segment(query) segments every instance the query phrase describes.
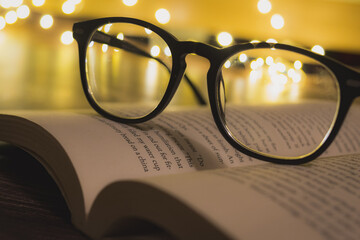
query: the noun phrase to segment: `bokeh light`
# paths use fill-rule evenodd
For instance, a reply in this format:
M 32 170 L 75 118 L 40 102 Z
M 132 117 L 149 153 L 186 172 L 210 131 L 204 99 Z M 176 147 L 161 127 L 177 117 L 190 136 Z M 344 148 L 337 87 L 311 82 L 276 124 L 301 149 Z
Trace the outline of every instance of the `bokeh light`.
M 40 26 L 44 29 L 48 29 L 52 27 L 54 22 L 54 20 L 52 16 L 48 14 L 43 16 L 42 16 L 40 20 Z
M 285 23 L 285 21 L 283 17 L 279 14 L 274 14 L 271 18 L 271 26 L 275 29 L 280 29 L 284 27 Z
M 74 2 L 68 1 L 67 1 L 63 3 L 62 7 L 62 11 L 66 14 L 70 14 L 74 12 L 75 10 L 75 4 L 72 3 Z
M 17 20 L 18 16 L 17 18 L 17 14 L 14 10 L 10 10 L 12 11 L 7 12 L 5 16 L 5 20 L 7 24 L 14 24 Z
M 32 4 L 36 7 L 39 7 L 45 4 L 45 0 L 32 0 Z
M 170 20 L 171 17 L 169 11 L 163 8 L 159 9 L 155 12 L 155 17 L 158 22 L 162 24 L 167 24 Z
M 233 42 L 233 38 L 231 34 L 227 32 L 222 32 L 217 35 L 217 39 L 218 43 L 222 46 L 228 46 Z
M 297 59 L 294 63 L 294 68 L 298 70 L 300 70 L 302 67 L 302 62 L 298 60 Z
M 150 51 L 151 56 L 154 57 L 158 57 L 160 55 L 160 51 L 161 51 L 159 46 L 156 45 L 152 47 Z
M 247 61 L 248 58 L 246 54 L 244 53 L 243 53 L 239 55 L 239 61 L 243 63 Z
M 23 19 L 27 18 L 30 14 L 30 8 L 26 5 L 20 5 L 22 6 L 18 7 L 16 11 L 18 18 Z
M 61 36 L 61 42 L 66 45 L 69 45 L 74 41 L 72 32 L 70 31 L 65 31 Z
M 265 14 L 270 12 L 272 7 L 271 2 L 267 0 L 259 0 L 257 5 L 259 12 Z
M 325 51 L 324 48 L 319 45 L 316 45 L 312 47 L 311 51 L 315 52 L 316 53 L 321 55 L 325 55 Z
M 137 2 L 137 0 L 124 0 L 122 1 L 124 5 L 129 6 L 134 6 Z
M 6 25 L 6 22 L 4 17 L 0 16 L 0 30 L 4 29 Z

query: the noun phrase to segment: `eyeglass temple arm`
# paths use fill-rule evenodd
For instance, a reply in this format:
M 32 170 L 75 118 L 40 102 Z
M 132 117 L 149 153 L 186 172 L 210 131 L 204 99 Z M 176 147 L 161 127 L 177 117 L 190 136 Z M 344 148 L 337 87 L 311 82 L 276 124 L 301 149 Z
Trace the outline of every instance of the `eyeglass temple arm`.
M 129 42 L 125 40 L 120 40 L 115 37 L 99 31 L 96 31 L 91 40 L 100 43 L 107 44 L 111 46 L 120 48 L 126 51 L 134 53 L 145 57 L 150 58 L 155 60 L 165 67 L 169 73 L 171 73 L 171 69 L 160 59 L 152 56 L 148 53 L 137 47 Z M 191 88 L 197 100 L 200 105 L 206 105 L 206 102 L 197 88 L 186 74 L 184 74 L 184 78 Z

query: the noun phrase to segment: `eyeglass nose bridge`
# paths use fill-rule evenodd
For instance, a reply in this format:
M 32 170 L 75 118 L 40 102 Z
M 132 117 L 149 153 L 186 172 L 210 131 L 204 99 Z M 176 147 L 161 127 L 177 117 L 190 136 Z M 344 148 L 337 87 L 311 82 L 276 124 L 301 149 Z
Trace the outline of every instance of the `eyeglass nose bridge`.
M 189 54 L 195 54 L 199 56 L 203 57 L 207 59 L 211 62 L 213 62 L 214 58 L 220 53 L 220 49 L 210 45 L 204 43 L 191 41 L 184 41 L 179 43 L 181 44 L 180 48 L 182 49 L 182 56 L 185 57 Z

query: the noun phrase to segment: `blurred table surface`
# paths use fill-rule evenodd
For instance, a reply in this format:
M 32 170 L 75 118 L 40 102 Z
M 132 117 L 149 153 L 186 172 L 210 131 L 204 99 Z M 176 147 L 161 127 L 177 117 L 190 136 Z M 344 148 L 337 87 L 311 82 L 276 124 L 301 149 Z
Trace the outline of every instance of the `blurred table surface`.
M 0 143 L 0 239 L 43 239 L 57 239 L 84 240 L 88 238 L 71 225 L 69 210 L 60 192 L 55 183 L 50 176 L 38 162 L 28 154 L 16 147 Z

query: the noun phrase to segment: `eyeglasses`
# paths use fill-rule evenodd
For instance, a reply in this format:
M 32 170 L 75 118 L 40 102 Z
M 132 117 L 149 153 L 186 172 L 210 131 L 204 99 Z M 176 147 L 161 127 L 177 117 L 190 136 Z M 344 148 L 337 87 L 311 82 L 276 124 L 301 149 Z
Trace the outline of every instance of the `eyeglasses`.
M 360 73 L 329 58 L 294 46 L 262 42 L 233 45 L 225 48 L 218 48 L 199 42 L 177 40 L 173 35 L 154 25 L 141 20 L 130 18 L 115 17 L 91 20 L 74 24 L 73 33 L 79 47 L 80 71 L 83 88 L 90 105 L 99 113 L 105 117 L 123 123 L 139 123 L 152 119 L 164 110 L 174 95 L 183 76 L 194 92 L 200 104 L 206 103 L 195 85 L 185 73 L 186 65 L 185 57 L 190 54 L 196 54 L 209 60 L 210 64 L 207 74 L 207 84 L 209 101 L 214 120 L 223 137 L 236 149 L 252 157 L 275 163 L 299 164 L 311 161 L 324 152 L 336 136 L 353 100 L 360 95 Z

